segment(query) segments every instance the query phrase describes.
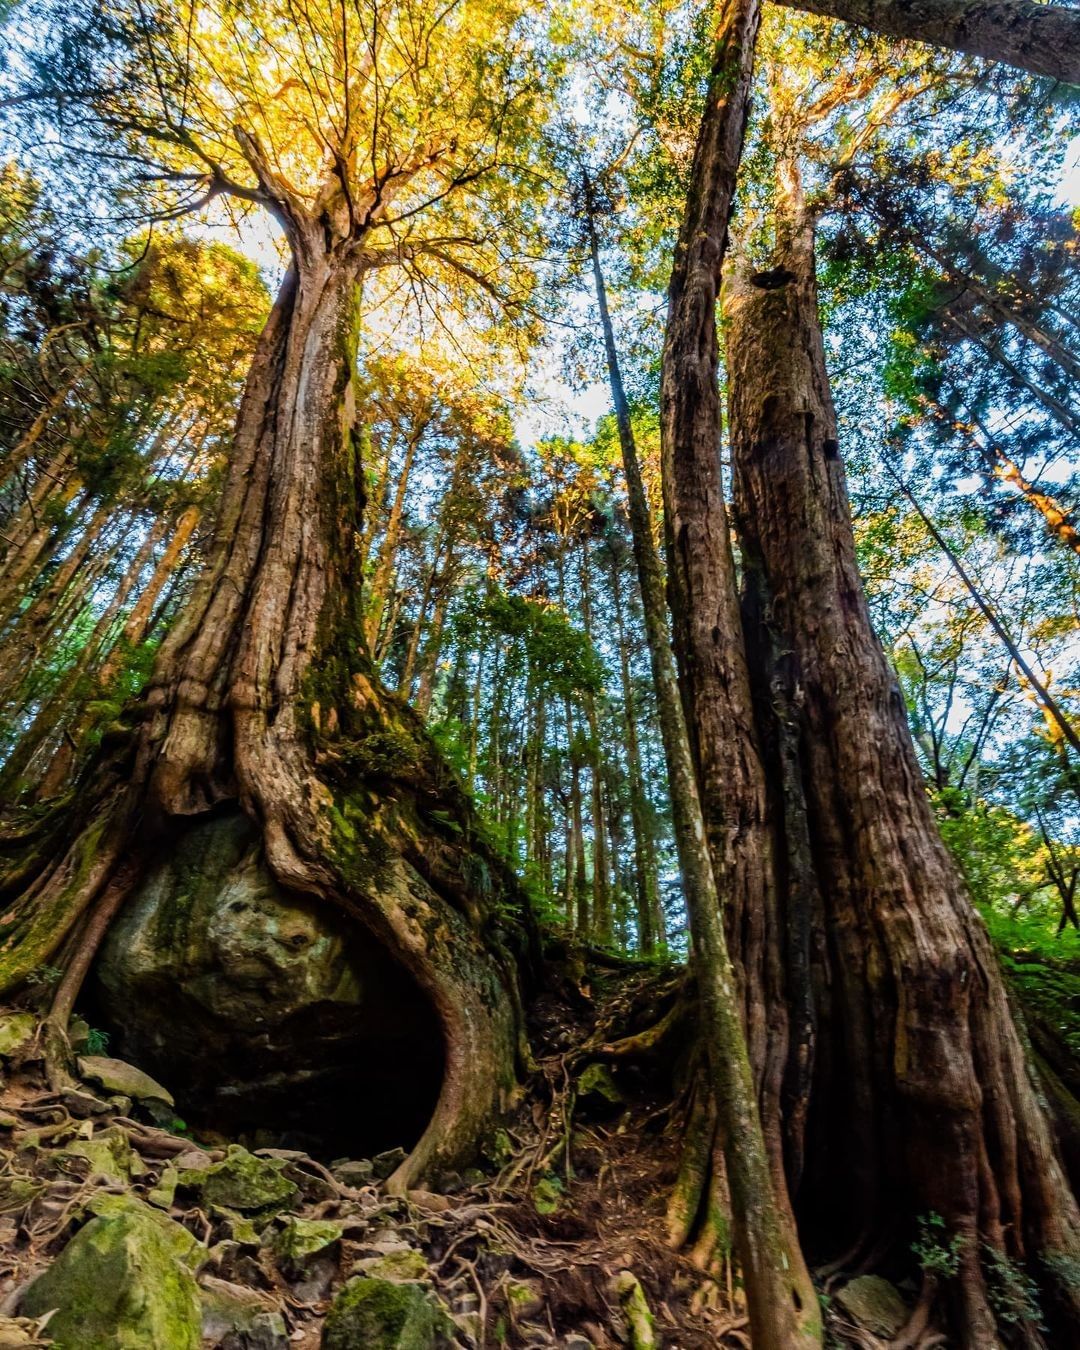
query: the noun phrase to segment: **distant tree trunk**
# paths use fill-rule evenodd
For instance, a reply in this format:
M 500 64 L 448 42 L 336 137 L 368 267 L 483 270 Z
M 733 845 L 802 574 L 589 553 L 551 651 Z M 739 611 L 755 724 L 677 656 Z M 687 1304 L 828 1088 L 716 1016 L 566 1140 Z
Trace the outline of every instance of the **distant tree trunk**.
M 813 984 L 817 1031 L 800 1209 L 823 1230 L 810 1235 L 857 1262 L 889 1241 L 897 1223 L 934 1210 L 962 1240 L 954 1315 L 963 1346 L 975 1350 L 1000 1344 L 981 1264 L 985 1244 L 1028 1267 L 1057 1297 L 1056 1312 L 1076 1321 L 1080 1289 L 1053 1274 L 1080 1254 L 1080 1214 L 1059 1165 L 986 932 L 939 837 L 915 756 L 899 688 L 872 627 L 856 564 L 850 514 L 817 312 L 812 221 L 803 208 L 796 168 L 783 167 L 776 255 L 768 272 L 739 271 L 725 296 L 735 505 L 752 612 L 772 636 L 749 644 L 758 684 L 768 687 L 772 673 L 765 663 L 770 646 L 789 664 L 788 705 L 780 713 L 797 731 L 805 814 L 819 897 L 813 919 Z M 1025 1345 L 1042 1344 L 1031 1323 L 1018 1328 Z M 787 808 L 795 793 L 779 792 Z
M 384 535 L 380 545 L 375 571 L 370 585 L 370 598 L 366 622 L 366 633 L 369 649 L 373 650 L 381 628 L 395 566 L 405 502 L 415 454 L 426 428 L 425 423 L 409 437 Z
M 603 800 L 602 755 L 599 718 L 594 694 L 588 690 L 582 695 L 589 732 L 589 762 L 591 785 L 591 810 L 593 830 L 593 883 L 592 928 L 598 942 L 609 942 L 612 935 L 612 920 L 607 838 Z M 588 536 L 584 535 L 582 542 L 581 573 L 581 601 L 583 626 L 590 641 L 594 639 L 590 574 L 590 554 Z
M 1036 673 L 1009 632 L 1002 618 L 972 577 L 956 552 L 928 514 L 923 509 L 915 495 L 894 471 L 890 469 L 890 475 L 901 492 L 910 503 L 972 599 L 1008 653 L 1012 661 L 1032 689 L 1047 720 L 1076 755 L 1080 757 L 1080 734 L 1065 710 Z
M 997 61 L 1071 84 L 1080 84 L 1080 14 L 1076 9 L 1032 0 L 774 0 L 781 5 L 830 17 L 893 37 L 924 42 Z
M 41 568 L 55 553 L 63 541 L 67 530 L 59 526 L 45 507 L 56 504 L 65 508 L 75 500 L 83 485 L 77 476 L 64 477 L 71 455 L 71 447 L 67 446 L 59 452 L 42 472 L 21 508 L 4 527 L 3 535 L 8 547 L 0 564 L 0 622 L 8 623 L 18 611 Z
M 446 1068 L 433 1119 L 391 1183 L 402 1189 L 427 1169 L 467 1156 L 512 1090 L 518 1041 L 513 932 L 500 928 L 493 900 L 515 894 L 512 876 L 479 838 L 471 808 L 414 714 L 378 684 L 365 645 L 357 543 L 362 496 L 353 407 L 357 283 L 364 256 L 351 236 L 331 237 L 343 203 L 314 219 L 290 200 L 279 203 L 294 257 L 258 346 L 239 409 L 229 468 L 208 563 L 161 648 L 136 729 L 89 766 L 72 808 L 23 828 L 24 850 L 2 881 L 8 900 L 0 926 L 0 992 L 14 988 L 57 953 L 81 920 L 91 935 L 96 905 L 115 905 L 115 881 L 130 878 L 191 822 L 231 804 L 247 814 L 260 832 L 264 860 L 279 886 L 342 909 L 407 970 L 442 1024 Z M 468 888 L 468 854 L 481 853 L 496 884 L 491 897 Z M 273 176 L 264 174 L 266 193 L 275 192 Z
M 56 740 L 59 731 L 79 715 L 76 692 L 81 681 L 93 671 L 95 664 L 113 637 L 118 618 L 135 589 L 166 527 L 165 519 L 158 519 L 149 530 L 118 583 L 108 604 L 99 617 L 78 655 L 47 700 L 42 705 L 0 772 L 0 792 L 9 800 L 15 800 L 22 790 L 34 787 L 49 765 L 40 762 L 40 752 Z M 35 760 L 39 760 L 37 772 L 27 773 Z
M 623 614 L 622 588 L 617 555 L 611 550 L 611 582 L 619 657 L 628 781 L 634 849 L 636 909 L 639 941 L 644 952 L 650 954 L 658 947 L 663 951 L 667 942 L 663 912 L 660 903 L 655 845 L 649 817 L 649 808 L 645 790 L 637 722 L 637 711 L 630 668 L 628 641 Z
M 1080 414 L 1050 391 L 1035 383 L 1004 351 L 997 325 L 980 324 L 975 317 L 961 311 L 955 306 L 945 305 L 942 312 L 954 328 L 971 342 L 982 348 L 990 358 L 1006 371 L 1017 386 L 1025 390 L 1054 417 L 1063 428 L 1075 435 L 1080 434 Z
M 89 569 L 88 556 L 93 548 L 96 558 L 103 552 L 100 535 L 114 509 L 112 502 L 105 502 L 98 506 L 73 548 L 29 605 L 14 616 L 4 638 L 4 660 L 0 675 L 0 705 L 12 698 L 47 645 L 50 633 L 54 632 L 57 619 L 64 613 L 69 588 L 76 579 L 83 581 L 84 564 Z

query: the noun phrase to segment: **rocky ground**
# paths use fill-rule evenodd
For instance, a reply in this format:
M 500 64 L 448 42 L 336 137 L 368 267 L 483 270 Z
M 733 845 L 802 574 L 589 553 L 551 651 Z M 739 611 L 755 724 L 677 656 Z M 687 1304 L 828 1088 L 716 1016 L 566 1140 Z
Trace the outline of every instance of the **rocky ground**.
M 726 1263 L 707 1271 L 665 1244 L 665 1208 L 679 1160 L 679 1101 L 672 1098 L 670 1065 L 624 1064 L 603 1050 L 613 1020 L 628 1009 L 670 1004 L 674 982 L 654 972 L 563 981 L 535 1004 L 533 1033 L 540 1061 L 516 1117 L 495 1135 L 476 1169 L 440 1177 L 432 1190 L 391 1197 L 382 1185 L 401 1155 L 321 1162 L 302 1152 L 191 1134 L 178 1118 L 166 1087 L 81 1039 L 80 1085 L 55 1095 L 44 1086 L 36 1017 L 13 1009 L 0 1013 L 0 1052 L 6 1069 L 0 1103 L 0 1350 L 52 1345 L 59 1350 L 197 1350 L 202 1346 L 228 1350 L 417 1350 L 554 1345 L 568 1350 L 749 1345 L 739 1293 Z M 883 1345 L 871 1323 L 890 1314 L 884 1304 L 851 1329 L 858 1345 Z

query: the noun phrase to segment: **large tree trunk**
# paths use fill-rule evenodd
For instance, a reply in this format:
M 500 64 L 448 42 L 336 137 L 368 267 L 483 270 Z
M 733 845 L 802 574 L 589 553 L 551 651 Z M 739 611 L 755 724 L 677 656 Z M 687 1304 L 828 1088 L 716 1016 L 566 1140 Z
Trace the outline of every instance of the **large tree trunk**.
M 466 1156 L 512 1089 L 519 1032 L 515 964 L 494 915 L 514 883 L 500 863 L 475 837 L 470 806 L 413 713 L 378 684 L 365 648 L 357 545 L 362 498 L 352 401 L 357 267 L 346 247 L 325 248 L 321 225 L 293 223 L 295 257 L 259 343 L 239 411 L 227 481 L 208 565 L 162 647 L 135 732 L 93 766 L 79 792 L 77 814 L 39 823 L 9 871 L 4 892 L 14 897 L 0 921 L 0 990 L 10 989 L 57 952 L 82 918 L 84 934 L 95 933 L 94 907 L 115 907 L 117 888 L 130 890 L 150 859 L 190 823 L 235 804 L 258 826 L 265 863 L 279 887 L 344 910 L 409 973 L 436 1012 L 445 1041 L 445 1073 L 435 1115 L 393 1181 L 400 1188 L 429 1168 Z M 90 939 L 75 933 L 63 951 L 69 953 Z
M 888 36 L 924 42 L 1000 62 L 1072 84 L 1080 84 L 1080 10 L 1031 0 L 774 0 L 780 4 L 858 25 Z
M 756 0 L 727 0 L 716 16 L 716 46 L 671 279 L 661 379 L 661 437 L 668 589 L 675 649 L 715 887 L 740 976 L 744 1025 L 769 1170 L 753 1183 L 766 1193 L 769 1213 L 768 1257 L 747 1281 L 755 1341 L 795 1345 L 799 1335 L 813 1339 L 811 1302 L 816 1300 L 800 1251 L 788 1193 L 780 1128 L 780 1097 L 791 1044 L 788 1008 L 775 955 L 779 945 L 772 845 L 767 818 L 765 780 L 757 746 L 721 474 L 716 307 L 728 224 L 745 130 L 760 9 Z M 724 1140 L 729 1181 L 736 1209 L 748 1183 L 741 1141 Z M 754 1294 L 775 1321 L 772 1327 L 753 1322 Z
M 807 838 L 818 885 L 813 915 L 813 991 L 817 1031 L 800 1212 L 829 1218 L 815 1237 L 836 1252 L 858 1248 L 867 1258 L 883 1241 L 909 1242 L 914 1216 L 935 1210 L 962 1240 L 954 1314 L 963 1345 L 976 1349 L 999 1344 L 982 1265 L 986 1244 L 1027 1267 L 1046 1287 L 1080 1251 L 1080 1213 L 1062 1173 L 987 935 L 940 840 L 916 761 L 898 685 L 873 630 L 857 570 L 850 514 L 817 312 L 811 221 L 803 212 L 796 175 L 788 165 L 774 265 L 765 273 L 739 272 L 725 293 L 735 511 L 743 553 L 750 658 L 757 688 L 769 691 L 767 714 L 795 728 L 798 778 L 785 780 L 778 753 L 771 764 L 785 829 Z M 1056 1314 L 1076 1318 L 1080 1291 L 1058 1280 Z M 1021 1328 L 1027 1344 L 1041 1343 L 1031 1323 Z

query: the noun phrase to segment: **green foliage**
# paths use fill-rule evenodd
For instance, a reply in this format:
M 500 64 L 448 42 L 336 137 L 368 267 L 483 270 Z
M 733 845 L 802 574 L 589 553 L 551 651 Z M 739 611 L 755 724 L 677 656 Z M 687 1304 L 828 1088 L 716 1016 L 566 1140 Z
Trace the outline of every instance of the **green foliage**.
M 940 1214 L 932 1211 L 917 1218 L 917 1236 L 912 1245 L 912 1251 L 922 1270 L 941 1279 L 952 1279 L 958 1272 L 964 1239 L 958 1234 L 949 1235 L 945 1221 Z
M 85 1053 L 89 1056 L 106 1056 L 111 1037 L 108 1032 L 92 1027 L 87 1031 Z
M 46 964 L 35 967 L 26 975 L 26 984 L 40 988 L 50 988 L 58 983 L 63 978 L 63 971 L 51 965 Z
M 987 1286 L 988 1298 L 998 1324 L 1003 1327 L 1017 1327 L 1026 1324 L 1038 1330 L 1045 1330 L 1040 1307 L 1038 1286 L 1028 1273 L 998 1248 L 984 1242 L 982 1246 L 982 1264 Z

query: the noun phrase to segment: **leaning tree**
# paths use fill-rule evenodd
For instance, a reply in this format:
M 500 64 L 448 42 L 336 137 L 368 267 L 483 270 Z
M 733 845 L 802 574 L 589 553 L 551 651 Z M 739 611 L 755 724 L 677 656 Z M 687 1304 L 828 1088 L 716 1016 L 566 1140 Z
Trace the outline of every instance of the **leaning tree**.
M 393 1180 L 398 1187 L 469 1150 L 513 1086 L 520 1036 L 514 945 L 529 931 L 527 915 L 501 930 L 514 882 L 480 837 L 470 805 L 413 713 L 378 682 L 366 644 L 359 561 L 363 494 L 354 385 L 361 288 L 370 296 L 390 268 L 417 293 L 427 284 L 511 309 L 526 275 L 512 259 L 533 218 L 529 174 L 546 93 L 542 33 L 528 30 L 521 5 L 485 0 L 437 9 L 403 0 L 388 5 L 180 0 L 117 7 L 90 2 L 73 8 L 46 4 L 16 16 L 23 36 L 36 35 L 14 111 L 86 186 L 84 204 L 93 211 L 110 177 L 126 212 L 163 219 L 216 204 L 271 217 L 282 233 L 289 262 L 245 381 L 208 562 L 160 650 L 148 688 L 53 810 L 7 822 L 0 990 L 14 990 L 46 962 L 62 969 L 48 1024 L 52 1073 L 64 1077 L 65 1028 L 74 998 L 114 917 L 149 872 L 204 824 L 243 813 L 257 838 L 238 866 L 263 868 L 276 888 L 341 910 L 414 981 L 434 1011 L 444 1043 L 441 1085 L 430 1124 Z

